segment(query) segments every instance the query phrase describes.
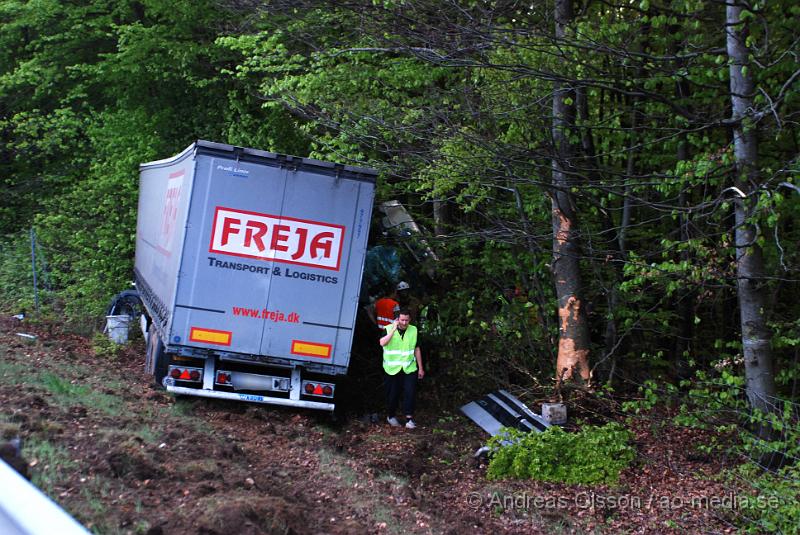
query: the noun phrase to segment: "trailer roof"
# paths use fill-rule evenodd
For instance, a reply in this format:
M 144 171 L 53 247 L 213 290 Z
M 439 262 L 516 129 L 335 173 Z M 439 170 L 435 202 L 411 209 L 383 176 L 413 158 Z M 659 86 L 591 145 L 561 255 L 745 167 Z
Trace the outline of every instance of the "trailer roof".
M 318 173 L 330 175 L 343 174 L 349 178 L 375 183 L 378 172 L 370 168 L 338 164 L 335 163 L 265 151 L 257 149 L 241 147 L 202 140 L 197 140 L 179 154 L 169 158 L 140 164 L 140 169 L 164 166 L 173 164 L 192 154 L 204 154 L 226 156 L 233 159 L 289 166 L 300 169 L 304 168 Z

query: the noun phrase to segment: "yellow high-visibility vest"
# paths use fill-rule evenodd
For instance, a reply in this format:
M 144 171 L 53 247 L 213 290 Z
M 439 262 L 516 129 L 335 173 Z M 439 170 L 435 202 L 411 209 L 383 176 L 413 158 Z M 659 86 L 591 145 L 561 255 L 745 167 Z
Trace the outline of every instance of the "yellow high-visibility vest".
M 388 343 L 383 348 L 383 367 L 385 372 L 390 375 L 396 375 L 401 369 L 406 373 L 412 373 L 417 371 L 417 366 L 414 352 L 416 347 L 417 339 L 417 328 L 410 324 L 402 337 L 396 330 Z M 391 326 L 386 326 L 387 333 Z

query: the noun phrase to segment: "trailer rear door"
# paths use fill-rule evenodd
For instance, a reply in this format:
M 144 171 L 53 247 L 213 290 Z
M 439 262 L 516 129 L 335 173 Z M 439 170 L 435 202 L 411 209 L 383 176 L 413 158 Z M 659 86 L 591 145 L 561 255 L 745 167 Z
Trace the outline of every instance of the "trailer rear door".
M 266 322 L 260 350 L 262 354 L 342 366 L 348 365 L 364 255 L 365 235 L 372 198 L 372 185 L 352 179 L 323 175 L 311 170 L 301 169 L 288 172 L 282 208 L 283 223 L 293 228 L 297 221 L 308 228 L 306 255 L 295 262 L 275 263 L 275 276 L 269 290 L 267 309 L 281 312 L 281 317 L 291 317 L 293 321 L 276 321 L 272 318 Z

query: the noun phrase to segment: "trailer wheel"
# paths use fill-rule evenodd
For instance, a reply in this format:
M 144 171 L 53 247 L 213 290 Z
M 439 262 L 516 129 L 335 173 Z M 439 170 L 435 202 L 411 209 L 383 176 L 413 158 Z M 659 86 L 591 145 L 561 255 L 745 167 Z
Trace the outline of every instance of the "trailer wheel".
M 145 373 L 153 375 L 156 386 L 163 387 L 162 382 L 167 373 L 168 367 L 168 360 L 164 350 L 164 346 L 155 328 L 155 326 L 152 322 L 148 331 L 148 339 L 145 366 Z
M 106 311 L 106 315 L 125 315 L 130 316 L 133 321 L 138 321 L 140 315 L 144 314 L 144 307 L 140 297 L 138 291 L 134 290 L 126 290 L 114 296 L 110 305 Z

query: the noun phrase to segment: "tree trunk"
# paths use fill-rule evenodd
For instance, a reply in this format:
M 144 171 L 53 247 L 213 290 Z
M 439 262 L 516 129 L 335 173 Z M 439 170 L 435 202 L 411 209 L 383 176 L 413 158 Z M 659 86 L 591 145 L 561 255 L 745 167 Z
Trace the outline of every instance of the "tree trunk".
M 590 378 L 589 359 L 589 346 L 590 340 L 586 308 L 581 296 L 581 276 L 579 266 L 580 251 L 578 245 L 577 221 L 571 189 L 575 181 L 571 176 L 570 159 L 572 152 L 569 135 L 575 121 L 575 90 L 565 83 L 554 82 L 552 131 L 554 151 L 552 174 L 553 270 L 558 307 L 559 325 L 559 342 L 556 366 L 557 382 L 582 380 L 588 382 Z M 557 40 L 565 39 L 567 27 L 573 16 L 571 0 L 555 0 L 555 35 Z
M 758 142 L 752 117 L 754 86 L 749 58 L 749 50 L 746 44 L 747 26 L 741 18 L 744 5 L 738 0 L 732 0 L 727 5 L 727 52 L 729 57 L 730 85 L 732 105 L 732 118 L 737 122 L 734 131 L 734 148 L 737 178 L 737 186 L 746 196 L 737 198 L 735 202 L 735 237 L 738 297 L 747 395 L 752 408 L 767 412 L 771 410 L 776 391 L 770 344 L 771 335 L 765 320 L 765 293 L 762 279 L 764 268 L 761 248 L 756 242 L 756 229 L 748 219 L 757 200 L 747 192 L 755 192 L 758 185 Z M 762 428 L 760 435 L 765 438 L 769 430 Z
M 623 280 L 623 266 L 626 255 L 620 248 L 625 246 L 624 236 L 610 214 L 604 214 L 604 235 L 611 236 L 617 231 L 617 236 L 608 239 L 608 246 L 612 261 L 613 279 L 609 287 L 605 289 L 607 308 L 606 328 L 604 332 L 605 352 L 593 365 L 591 372 L 593 380 L 597 381 L 599 372 L 605 379 L 607 385 L 611 386 L 617 362 L 617 352 L 619 348 L 617 321 L 617 309 L 619 301 L 619 286 Z M 578 123 L 581 134 L 582 151 L 581 160 L 586 161 L 582 170 L 590 183 L 603 183 L 601 166 L 595 147 L 592 130 L 589 126 L 591 121 L 589 109 L 588 95 L 585 87 L 579 86 L 575 88 L 576 96 Z M 603 117 L 602 99 L 597 114 Z M 627 225 L 630 218 L 629 214 L 627 218 L 623 217 L 623 224 Z M 622 206 L 629 206 L 629 200 L 626 196 Z
M 676 306 L 678 324 L 673 353 L 675 374 L 679 380 L 688 379 L 691 373 L 689 359 L 694 332 L 695 302 L 697 298 L 697 290 L 690 286 L 683 295 L 679 295 Z M 685 210 L 690 204 L 689 188 L 691 183 L 687 181 L 682 183 L 678 199 L 678 204 L 681 211 L 679 217 L 681 242 L 686 243 L 693 237 L 690 229 L 690 214 Z M 686 131 L 682 132 L 679 137 L 677 152 L 676 156 L 678 161 L 688 161 L 690 156 Z M 675 96 L 681 102 L 688 97 L 690 89 L 689 85 L 685 80 L 681 80 L 676 83 Z M 681 260 L 691 265 L 694 261 L 694 255 L 688 250 L 683 250 L 680 255 Z
M 631 204 L 631 186 L 636 169 L 636 146 L 639 141 L 638 136 L 639 114 L 637 107 L 639 98 L 633 97 L 630 107 L 631 109 L 630 138 L 627 157 L 625 183 L 622 193 L 623 200 L 621 220 L 617 237 L 618 278 L 621 283 L 623 279 L 622 272 L 623 263 L 627 258 L 627 232 L 630 226 L 632 209 Z M 606 355 L 611 357 L 611 364 L 606 384 L 612 387 L 618 360 L 616 349 L 618 342 L 618 335 L 616 319 L 616 315 L 619 298 L 619 284 L 615 284 L 610 293 L 609 302 L 609 319 L 606 326 L 605 338 Z

